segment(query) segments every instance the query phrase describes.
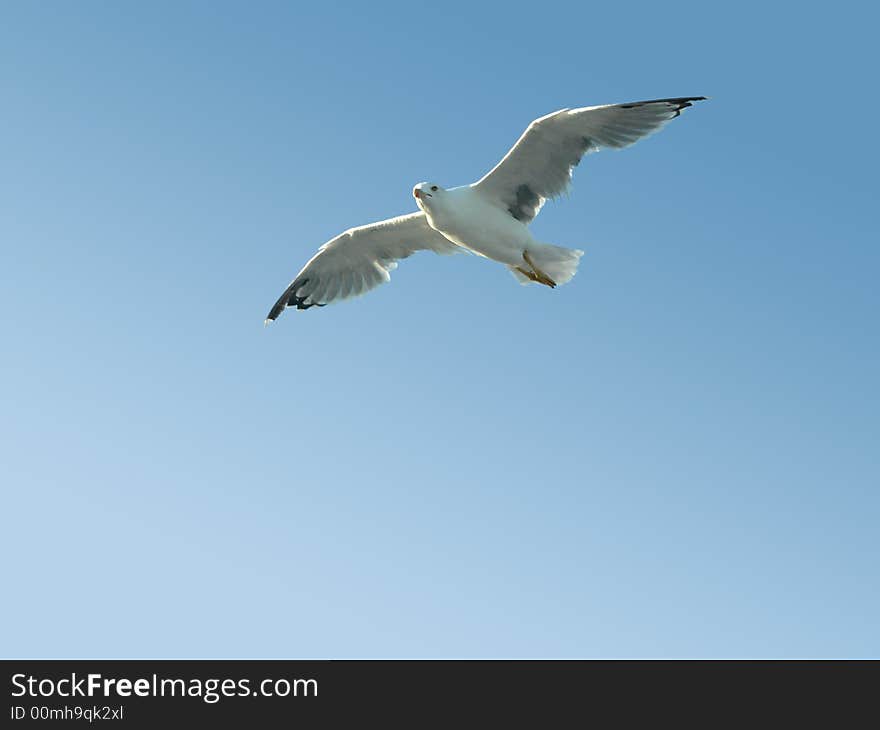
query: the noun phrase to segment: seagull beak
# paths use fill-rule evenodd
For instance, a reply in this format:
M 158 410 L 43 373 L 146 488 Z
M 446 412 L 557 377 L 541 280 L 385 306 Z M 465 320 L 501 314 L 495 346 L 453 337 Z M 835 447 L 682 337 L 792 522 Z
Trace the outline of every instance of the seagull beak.
M 413 193 L 414 198 L 418 199 L 421 197 L 421 193 L 419 189 L 415 189 L 414 188 Z

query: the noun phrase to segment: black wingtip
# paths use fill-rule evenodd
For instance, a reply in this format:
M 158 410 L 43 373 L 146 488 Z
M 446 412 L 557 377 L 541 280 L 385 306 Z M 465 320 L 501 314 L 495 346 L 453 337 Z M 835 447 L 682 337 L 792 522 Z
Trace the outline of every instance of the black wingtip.
M 266 316 L 266 324 L 275 321 L 287 307 L 295 307 L 298 309 L 308 309 L 309 307 L 324 306 L 313 302 L 306 303 L 307 295 L 301 297 L 296 294 L 302 287 L 309 283 L 308 277 L 305 279 L 295 279 L 274 304 Z
M 629 103 L 620 105 L 621 108 L 633 108 L 650 104 L 666 103 L 674 106 L 675 116 L 679 116 L 683 109 L 693 106 L 693 102 L 706 100 L 709 97 L 701 96 L 695 97 L 686 97 L 655 99 Z
M 308 283 L 309 278 L 294 280 L 272 307 L 264 322 L 267 324 L 275 321 L 286 308 L 291 307 L 295 307 L 300 310 L 305 310 L 315 306 L 322 307 L 326 305 L 322 303 L 311 302 L 305 303 L 309 295 L 301 296 L 297 296 L 297 292 Z

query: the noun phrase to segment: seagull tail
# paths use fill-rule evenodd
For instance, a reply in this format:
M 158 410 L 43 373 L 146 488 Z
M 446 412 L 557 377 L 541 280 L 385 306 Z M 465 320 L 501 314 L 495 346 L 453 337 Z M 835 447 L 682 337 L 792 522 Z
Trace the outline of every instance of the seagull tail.
M 571 249 L 537 242 L 529 245 L 528 252 L 535 265 L 558 285 L 565 284 L 573 278 L 577 270 L 580 258 L 585 253 L 581 250 Z M 515 267 L 508 267 L 516 279 L 523 285 L 531 283 L 532 280 L 525 276 Z

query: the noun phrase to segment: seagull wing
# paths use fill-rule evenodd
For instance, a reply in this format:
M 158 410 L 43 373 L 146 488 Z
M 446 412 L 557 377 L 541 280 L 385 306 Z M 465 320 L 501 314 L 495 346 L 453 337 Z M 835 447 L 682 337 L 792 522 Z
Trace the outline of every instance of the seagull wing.
M 305 309 L 360 295 L 390 280 L 390 273 L 397 265 L 397 261 L 421 250 L 430 250 L 440 254 L 454 253 L 463 250 L 429 226 L 424 213 L 418 212 L 347 230 L 323 245 L 296 276 L 269 312 L 266 322 L 274 321 L 287 306 Z
M 665 123 L 678 116 L 681 110 L 706 97 L 687 97 L 561 110 L 533 121 L 503 159 L 473 187 L 505 207 L 513 217 L 527 224 L 537 215 L 546 200 L 560 195 L 568 188 L 574 168 L 585 154 L 605 147 L 623 148 L 660 129 Z

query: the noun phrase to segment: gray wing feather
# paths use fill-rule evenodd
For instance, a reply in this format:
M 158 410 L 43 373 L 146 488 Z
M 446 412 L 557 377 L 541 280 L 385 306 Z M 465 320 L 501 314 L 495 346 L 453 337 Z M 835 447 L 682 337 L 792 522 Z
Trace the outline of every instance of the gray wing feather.
M 323 245 L 296 276 L 270 310 L 265 322 L 273 321 L 288 307 L 305 309 L 360 295 L 390 280 L 390 273 L 396 266 L 398 260 L 405 258 L 420 250 L 430 250 L 440 254 L 456 253 L 462 249 L 431 228 L 428 224 L 424 213 L 418 212 L 347 230 Z
M 513 217 L 528 224 L 538 213 L 546 200 L 558 196 L 568 189 L 573 171 L 584 155 L 602 148 L 623 148 L 660 129 L 665 123 L 678 116 L 682 110 L 705 97 L 682 97 L 557 111 L 532 122 L 513 147 L 496 166 L 473 186 L 508 210 Z

